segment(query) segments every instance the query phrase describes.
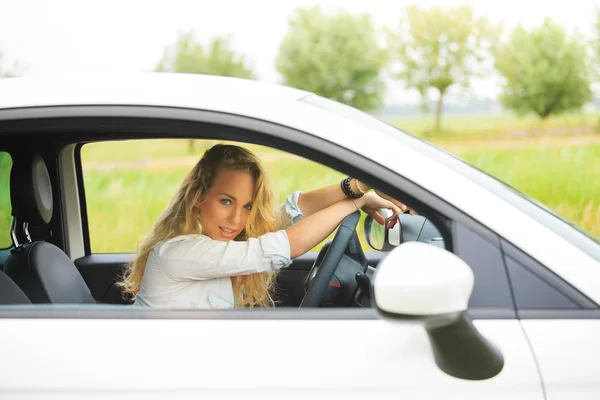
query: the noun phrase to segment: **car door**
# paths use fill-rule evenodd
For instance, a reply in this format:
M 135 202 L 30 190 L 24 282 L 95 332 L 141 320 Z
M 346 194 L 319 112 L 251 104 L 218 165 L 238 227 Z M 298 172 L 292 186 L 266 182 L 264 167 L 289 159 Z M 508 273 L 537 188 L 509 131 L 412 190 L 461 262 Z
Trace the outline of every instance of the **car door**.
M 597 305 L 567 282 L 549 271 L 542 265 L 509 243 L 503 241 L 502 246 L 520 321 L 533 349 L 544 385 L 547 399 L 600 399 L 600 372 L 596 365 L 600 355 L 598 340 L 600 333 L 600 310 Z
M 333 314 L 326 311 L 303 313 L 297 310 L 274 313 L 268 316 L 251 311 L 246 316 L 236 312 L 223 316 L 202 312 L 167 317 L 159 312 L 145 312 L 145 318 L 130 312 L 112 310 L 38 309 L 32 312 L 1 309 L 0 314 L 0 348 L 2 352 L 0 391 L 3 398 L 21 398 L 25 394 L 90 398 L 107 395 L 118 398 L 142 396 L 146 398 L 191 398 L 200 395 L 210 398 L 233 398 L 242 395 L 253 398 L 351 398 L 366 396 L 374 400 L 405 395 L 417 399 L 452 398 L 543 399 L 535 364 L 518 322 L 514 320 L 476 320 L 475 324 L 483 335 L 499 345 L 506 363 L 502 372 L 491 380 L 467 381 L 447 375 L 436 366 L 426 334 L 418 324 L 391 323 L 363 313 Z
M 458 219 L 447 217 L 448 248 L 472 268 L 475 279 L 468 314 L 478 332 L 497 348 L 503 357 L 502 371 L 481 381 L 458 378 L 443 371 L 436 362 L 428 333 L 417 321 L 384 319 L 375 309 L 294 309 L 214 311 L 208 310 L 154 310 L 104 305 L 4 307 L 0 310 L 0 392 L 3 398 L 15 398 L 27 394 L 90 398 L 109 394 L 119 397 L 143 396 L 148 398 L 235 397 L 243 396 L 258 398 L 352 397 L 385 398 L 407 395 L 413 398 L 488 398 L 543 399 L 542 387 L 533 354 L 515 313 L 502 263 L 498 237 L 465 214 Z M 161 109 L 145 110 L 154 118 L 143 119 L 144 107 L 135 109 L 135 118 L 114 120 L 99 107 L 89 109 L 93 119 L 80 118 L 86 110 L 77 109 L 78 119 L 69 120 L 69 107 L 58 107 L 44 112 L 60 113 L 60 120 L 33 121 L 29 129 L 39 133 L 69 126 L 68 140 L 78 141 L 77 132 L 86 132 L 85 140 L 94 140 L 89 124 L 93 124 L 98 139 L 114 133 L 139 132 L 145 128 L 183 134 L 180 120 L 168 119 L 172 110 L 165 111 L 167 118 L 155 119 Z M 63 200 L 54 234 L 62 237 L 73 258 L 79 258 L 77 244 L 82 238 L 81 201 L 77 191 L 77 174 L 74 168 L 75 152 L 61 142 L 43 141 L 45 155 L 55 153 L 58 198 Z M 359 156 L 331 143 L 319 140 L 315 160 L 321 162 L 336 151 L 342 152 L 346 163 L 362 174 L 385 174 Z M 432 197 L 414 183 L 407 182 L 403 190 L 409 191 L 424 209 L 449 215 L 443 199 L 425 202 Z M 311 139 L 291 130 L 285 133 L 287 149 L 311 145 Z M 223 140 L 235 140 L 241 137 L 217 126 Z M 254 130 L 245 132 L 248 136 L 267 140 L 266 133 Z M 457 361 L 470 354 L 456 354 Z M 11 130 L 0 130 L 5 137 Z M 36 110 L 27 110 L 30 118 Z
M 508 395 L 518 399 L 543 398 L 538 372 L 529 346 L 518 321 L 510 310 L 497 309 L 477 303 L 494 282 L 481 281 L 476 274 L 470 315 L 479 333 L 497 347 L 502 354 L 503 368 L 499 374 L 484 380 L 460 379 L 442 371 L 436 363 L 430 340 L 423 326 L 416 322 L 384 319 L 372 309 L 297 309 L 209 311 L 195 310 L 149 310 L 123 306 L 64 306 L 4 307 L 0 309 L 0 350 L 4 356 L 0 368 L 0 392 L 3 398 L 16 398 L 28 393 L 41 393 L 57 396 L 76 394 L 78 398 L 93 398 L 109 394 L 113 397 L 143 396 L 148 398 L 237 397 L 241 394 L 257 398 L 352 397 L 387 398 L 405 395 L 414 398 L 504 398 Z M 493 267 L 493 259 L 488 258 L 495 250 L 495 246 L 466 227 L 456 227 L 454 241 L 461 250 L 475 242 L 489 254 L 477 253 Z M 463 259 L 474 262 L 469 253 L 458 251 Z M 468 358 L 469 353 L 456 356 Z M 236 353 L 244 355 L 237 360 Z M 487 299 L 490 306 L 495 300 Z

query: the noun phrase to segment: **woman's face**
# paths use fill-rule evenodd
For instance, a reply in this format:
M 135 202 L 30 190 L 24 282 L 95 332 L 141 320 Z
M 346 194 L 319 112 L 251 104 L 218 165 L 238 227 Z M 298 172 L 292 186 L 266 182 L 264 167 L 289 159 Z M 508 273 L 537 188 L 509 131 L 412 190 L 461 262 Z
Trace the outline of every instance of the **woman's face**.
M 225 241 L 232 240 L 240 234 L 246 225 L 252 206 L 255 184 L 254 179 L 250 173 L 239 171 L 219 170 L 216 175 L 212 187 L 208 190 L 205 201 L 199 204 L 200 217 L 205 235 L 209 236 L 212 240 Z

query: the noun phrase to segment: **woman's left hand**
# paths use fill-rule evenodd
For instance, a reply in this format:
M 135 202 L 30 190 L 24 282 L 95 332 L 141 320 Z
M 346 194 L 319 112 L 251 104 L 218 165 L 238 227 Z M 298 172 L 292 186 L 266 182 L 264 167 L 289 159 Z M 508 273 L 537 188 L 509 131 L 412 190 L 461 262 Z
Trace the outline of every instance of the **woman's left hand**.
M 374 192 L 369 192 L 364 195 L 365 204 L 362 206 L 362 210 L 373 218 L 374 220 L 390 229 L 393 228 L 398 221 L 398 215 L 402 213 L 402 210 L 395 204 L 391 201 L 383 198 Z M 392 211 L 392 216 L 385 219 L 377 212 L 381 209 L 388 209 Z

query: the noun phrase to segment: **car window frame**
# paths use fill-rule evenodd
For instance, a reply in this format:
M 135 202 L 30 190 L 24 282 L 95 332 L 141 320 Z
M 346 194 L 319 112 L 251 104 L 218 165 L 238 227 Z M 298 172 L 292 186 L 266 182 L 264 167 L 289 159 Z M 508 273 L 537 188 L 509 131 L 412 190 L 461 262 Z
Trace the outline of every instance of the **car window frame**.
M 64 127 L 62 148 L 78 143 L 93 140 L 130 139 L 143 138 L 162 138 L 168 131 L 169 137 L 229 140 L 271 146 L 312 160 L 367 181 L 380 188 L 387 193 L 409 204 L 421 204 L 420 211 L 429 217 L 442 232 L 448 250 L 454 252 L 450 227 L 443 224 L 442 218 L 460 223 L 476 232 L 491 233 L 487 228 L 473 218 L 437 196 L 401 175 L 357 153 L 313 135 L 285 126 L 248 117 L 211 111 L 149 106 L 62 106 L 52 108 L 51 112 L 44 107 L 40 110 L 28 109 L 29 118 L 39 112 L 38 118 L 26 122 L 36 125 L 39 132 L 54 132 Z M 482 318 L 514 318 L 514 308 L 494 313 L 489 310 L 469 310 Z M 74 160 L 77 175 L 82 179 L 80 158 Z M 64 237 L 68 235 L 68 224 L 63 221 Z M 166 122 L 170 125 L 169 129 L 161 128 L 160 124 Z M 69 132 L 77 132 L 77 139 L 69 136 Z M 84 216 L 86 211 L 81 203 L 80 211 Z M 78 181 L 79 191 L 84 186 Z M 90 255 L 89 248 L 84 253 Z
M 495 318 L 503 317 L 506 318 L 514 318 L 515 315 L 514 304 L 509 300 L 501 304 L 497 302 L 494 307 L 478 307 L 476 306 L 472 308 L 479 310 L 481 314 L 485 308 L 485 310 L 492 311 Z M 429 214 L 430 219 L 443 231 L 443 236 L 447 239 L 447 250 L 455 252 L 450 225 L 445 221 L 443 216 L 436 211 Z M 87 227 L 83 231 L 87 231 L 86 250 L 86 255 L 95 255 L 90 251 L 89 230 Z M 477 231 L 489 237 L 496 236 L 484 228 L 478 223 Z M 353 175 L 359 177 L 366 171 L 371 170 L 368 168 L 364 168 L 364 170 L 358 171 L 354 171 Z M 323 158 L 306 157 L 316 162 L 324 164 Z M 78 163 L 81 162 L 81 145 L 78 148 Z M 228 140 L 234 140 L 230 137 L 222 137 L 219 139 Z M 218 126 L 216 130 L 223 132 L 223 126 Z M 359 167 L 361 164 L 355 161 L 352 165 Z M 87 210 L 82 209 L 82 216 L 87 214 Z M 206 137 L 195 136 L 194 139 L 202 139 Z M 82 165 L 78 165 L 78 170 L 82 170 Z M 263 142 L 259 142 L 260 145 L 269 145 Z M 81 184 L 79 184 L 80 189 L 85 187 Z M 332 168 L 329 164 L 325 166 Z M 344 157 L 349 156 L 346 153 Z M 286 151 L 285 149 L 281 149 L 282 151 Z M 78 177 L 82 177 L 81 173 Z M 79 183 L 83 183 L 81 179 Z M 87 222 L 87 218 L 83 219 Z M 485 230 L 485 234 L 481 232 Z M 504 274 L 504 270 L 500 272 Z M 508 286 L 506 289 L 508 294 Z

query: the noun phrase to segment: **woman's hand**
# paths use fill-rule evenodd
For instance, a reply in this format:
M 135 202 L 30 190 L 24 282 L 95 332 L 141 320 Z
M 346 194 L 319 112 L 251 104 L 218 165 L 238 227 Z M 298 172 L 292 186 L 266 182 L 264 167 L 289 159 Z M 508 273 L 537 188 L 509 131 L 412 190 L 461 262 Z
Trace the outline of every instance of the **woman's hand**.
M 368 192 L 360 199 L 362 204 L 361 209 L 379 223 L 386 226 L 390 229 L 394 227 L 398 220 L 397 216 L 402 212 L 402 209 L 392 201 L 383 198 L 375 192 Z M 388 209 L 392 211 L 393 215 L 385 220 L 378 212 L 381 209 Z M 398 202 L 404 206 L 403 204 Z
M 415 215 L 417 213 L 412 209 L 408 208 L 405 204 L 387 195 L 376 189 L 375 188 L 375 193 L 380 197 L 391 202 L 395 205 L 400 209 L 403 214 L 409 211 L 411 215 Z M 351 187 L 354 193 L 358 193 L 362 191 L 357 189 L 360 188 L 364 191 L 367 192 L 374 188 L 357 179 L 353 178 L 351 181 Z
M 378 190 L 374 191 L 382 198 L 392 202 L 394 204 L 399 207 L 402 212 L 402 213 L 406 213 L 408 210 L 410 213 L 410 215 L 415 215 L 416 211 L 408 207 L 403 203 L 385 194 Z

